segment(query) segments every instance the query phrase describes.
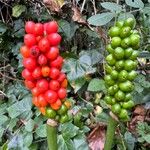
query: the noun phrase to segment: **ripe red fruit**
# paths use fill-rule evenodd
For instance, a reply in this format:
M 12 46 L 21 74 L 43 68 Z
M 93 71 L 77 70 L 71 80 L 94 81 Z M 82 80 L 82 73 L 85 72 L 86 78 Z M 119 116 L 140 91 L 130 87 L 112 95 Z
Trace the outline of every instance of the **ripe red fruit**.
M 56 68 L 51 68 L 50 71 L 49 77 L 53 79 L 57 79 L 60 73 L 60 71 Z
M 24 44 L 29 47 L 34 46 L 36 43 L 36 37 L 32 34 L 26 34 L 24 37 Z
M 33 70 L 32 75 L 34 79 L 38 79 L 42 77 L 41 67 L 37 67 Z
M 52 60 L 56 59 L 59 54 L 59 50 L 58 47 L 53 47 L 55 46 L 51 47 L 50 48 L 46 54 L 47 58 L 50 58 L 48 59 Z
M 36 38 L 37 44 L 42 38 L 42 36 L 37 36 Z
M 31 92 L 33 96 L 37 96 L 41 94 L 41 93 L 37 87 L 34 87 L 31 91 Z
M 28 69 L 24 69 L 22 72 L 22 77 L 27 80 L 33 80 L 32 74 Z
M 60 56 L 58 56 L 55 60 L 51 61 L 50 64 L 51 67 L 55 67 L 59 69 L 62 67 L 63 62 L 63 58 Z
M 61 82 L 60 83 L 64 81 L 65 78 L 66 80 L 66 74 L 64 73 L 60 73 L 60 74 L 57 80 L 59 81 L 57 82 Z
M 56 21 L 52 21 L 48 22 L 45 26 L 45 27 L 47 34 L 49 34 L 54 33 L 58 31 L 58 25 Z
M 52 90 L 56 91 L 59 90 L 60 86 L 59 82 L 56 80 L 51 80 L 49 83 L 49 89 Z
M 51 90 L 47 90 L 49 91 L 46 91 L 45 96 L 45 100 L 46 98 L 47 102 L 51 104 L 56 102 L 58 98 L 57 93 Z
M 44 28 L 42 23 L 36 23 L 34 29 L 34 34 L 37 35 L 43 35 L 44 31 Z
M 46 65 L 47 63 L 47 59 L 42 53 L 38 58 L 38 64 L 41 65 Z
M 46 107 L 48 103 L 47 102 L 45 98 L 44 94 L 40 94 L 37 98 L 37 100 L 40 108 L 41 107 Z
M 32 103 L 37 107 L 40 107 L 38 102 L 38 98 L 37 97 L 33 97 L 32 99 Z
M 46 66 L 43 66 L 41 71 L 43 76 L 46 77 L 48 77 L 50 72 L 50 67 Z
M 30 55 L 30 51 L 28 47 L 24 45 L 20 48 L 20 53 L 21 53 L 23 57 L 28 58 Z
M 26 68 L 30 70 L 33 70 L 36 66 L 36 60 L 33 58 L 30 57 L 28 58 L 23 59 L 23 66 Z
M 25 86 L 29 89 L 33 89 L 35 86 L 35 82 L 31 80 L 25 80 L 24 82 Z
M 48 90 L 49 86 L 48 81 L 45 79 L 41 79 L 37 81 L 36 85 L 40 92 L 44 92 Z
M 61 103 L 60 99 L 56 99 L 58 100 L 54 103 L 50 104 L 51 108 L 54 110 L 59 110 L 62 105 L 62 101 Z
M 48 35 L 48 38 L 50 45 L 55 46 L 60 44 L 58 43 L 60 43 L 62 38 L 61 37 L 58 33 L 52 33 Z
M 67 94 L 67 92 L 65 88 L 60 88 L 57 93 L 59 98 L 62 99 L 66 98 Z
M 29 34 L 34 34 L 34 30 L 35 24 L 33 21 L 27 21 L 25 24 L 25 31 Z
M 39 41 L 38 46 L 40 50 L 40 51 L 45 52 L 48 50 L 49 50 L 50 46 L 50 44 L 47 38 L 45 38 L 47 37 L 43 38 Z
M 30 49 L 30 56 L 34 58 L 38 56 L 40 52 L 39 48 L 37 47 L 39 46 L 32 46 Z

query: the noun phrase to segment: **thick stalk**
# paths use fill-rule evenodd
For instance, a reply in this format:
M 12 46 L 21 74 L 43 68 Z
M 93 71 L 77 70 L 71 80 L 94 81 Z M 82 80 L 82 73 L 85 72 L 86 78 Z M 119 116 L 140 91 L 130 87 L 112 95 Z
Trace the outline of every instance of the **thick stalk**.
M 47 137 L 48 149 L 51 150 L 58 150 L 57 141 L 57 125 L 56 121 L 49 119 L 47 121 Z
M 107 130 L 105 143 L 104 148 L 104 150 L 111 150 L 112 148 L 112 146 L 114 138 L 115 133 L 118 123 L 117 121 L 110 116 L 108 122 Z

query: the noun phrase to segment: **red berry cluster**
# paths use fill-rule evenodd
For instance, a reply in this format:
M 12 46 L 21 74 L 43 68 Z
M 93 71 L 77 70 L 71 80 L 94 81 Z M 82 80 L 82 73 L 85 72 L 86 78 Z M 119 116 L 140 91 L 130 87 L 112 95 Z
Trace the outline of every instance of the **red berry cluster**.
M 26 87 L 31 90 L 31 92 L 33 96 L 32 100 L 33 104 L 39 108 L 44 115 L 46 114 L 47 108 L 51 109 L 56 111 L 59 110 L 64 103 L 65 99 L 67 95 L 66 86 L 67 88 L 67 81 L 66 76 L 61 70 L 63 63 L 63 59 L 59 54 L 59 49 L 58 45 L 60 44 L 62 38 L 61 37 L 57 32 L 58 32 L 58 25 L 56 21 L 51 21 L 47 23 L 41 24 L 43 23 L 35 23 L 31 21 L 27 21 L 25 25 L 25 29 L 26 33 L 24 37 L 24 44 L 21 48 L 20 51 L 23 57 L 23 63 L 24 69 L 22 72 L 22 76 L 25 80 L 24 82 Z M 55 116 L 50 114 L 50 116 Z M 69 107 L 68 102 L 66 108 L 68 105 Z M 53 118 L 55 117 L 50 117 Z

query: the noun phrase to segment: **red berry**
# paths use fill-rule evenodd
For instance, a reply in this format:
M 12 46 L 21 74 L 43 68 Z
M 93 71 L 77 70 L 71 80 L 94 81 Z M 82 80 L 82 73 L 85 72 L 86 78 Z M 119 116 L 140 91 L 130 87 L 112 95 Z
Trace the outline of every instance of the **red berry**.
M 34 46 L 36 43 L 36 39 L 34 35 L 32 34 L 26 34 L 24 37 L 24 44 L 29 47 Z
M 46 54 L 47 58 L 50 58 L 48 59 L 52 60 L 56 59 L 59 54 L 59 51 L 58 47 L 50 47 L 50 48 Z
M 44 29 L 43 24 L 39 23 L 36 23 L 34 29 L 34 34 L 37 35 L 43 35 L 44 31 Z
M 37 100 L 40 108 L 41 107 L 46 107 L 48 103 L 47 102 L 45 98 L 44 94 L 40 94 L 37 98 Z
M 66 80 L 66 74 L 65 73 L 61 73 L 58 78 L 59 79 L 57 79 L 59 83 L 60 81 L 60 83 L 64 81 L 65 78 Z
M 29 89 L 33 89 L 35 86 L 35 82 L 34 82 L 31 80 L 25 80 L 24 82 L 26 87 Z
M 56 91 L 59 90 L 60 86 L 59 82 L 56 80 L 51 80 L 49 83 L 49 89 L 52 90 Z
M 62 99 L 66 98 L 67 94 L 67 92 L 65 88 L 60 88 L 57 93 L 59 98 Z
M 60 73 L 60 71 L 56 68 L 51 68 L 50 71 L 49 77 L 53 79 L 57 79 Z
M 38 64 L 41 65 L 46 65 L 47 63 L 47 59 L 42 53 L 38 58 Z
M 40 52 L 39 48 L 37 47 L 39 46 L 32 46 L 30 49 L 30 56 L 34 58 L 38 56 Z
M 42 70 L 42 74 L 44 77 L 48 77 L 50 72 L 50 67 L 46 66 L 43 66 L 41 72 Z
M 51 62 L 50 61 L 50 66 L 53 67 L 55 67 L 59 69 L 62 67 L 63 62 L 63 58 L 60 56 L 59 55 L 56 59 Z
M 35 24 L 33 21 L 27 21 L 25 24 L 25 31 L 30 34 L 34 34 L 34 30 Z
M 22 72 L 22 77 L 27 80 L 33 80 L 32 74 L 28 69 L 24 69 Z
M 55 46 L 60 44 L 61 40 L 61 36 L 57 33 L 50 33 L 52 34 L 48 35 L 48 38 L 50 45 Z
M 49 86 L 48 81 L 45 79 L 41 79 L 37 81 L 36 85 L 40 92 L 44 92 L 48 90 Z
M 58 98 L 57 93 L 51 90 L 47 90 L 49 91 L 46 91 L 45 96 L 45 100 L 46 98 L 47 102 L 51 104 L 51 103 L 55 103 L 56 102 Z
M 34 87 L 31 91 L 31 92 L 33 96 L 37 96 L 41 94 L 41 93 L 37 87 Z
M 58 31 L 58 25 L 56 21 L 50 21 L 52 22 L 48 22 L 45 26 L 45 27 L 47 34 L 49 34 L 54 33 Z
M 42 38 L 42 36 L 37 36 L 36 38 L 37 44 Z
M 32 75 L 34 79 L 38 79 L 42 77 L 42 75 L 41 68 L 39 67 L 37 67 L 33 70 Z
M 36 66 L 36 60 L 33 58 L 29 58 L 31 57 L 23 59 L 23 66 L 28 69 L 31 70 L 33 70 Z
M 47 37 L 43 38 L 39 41 L 38 46 L 40 50 L 40 51 L 45 52 L 49 50 L 50 46 L 50 44 L 47 38 L 45 38 Z
M 32 99 L 32 103 L 37 107 L 40 107 L 38 102 L 38 98 L 37 97 L 33 97 Z
M 20 48 L 20 53 L 21 53 L 23 57 L 28 58 L 30 55 L 30 49 L 26 46 L 25 45 Z

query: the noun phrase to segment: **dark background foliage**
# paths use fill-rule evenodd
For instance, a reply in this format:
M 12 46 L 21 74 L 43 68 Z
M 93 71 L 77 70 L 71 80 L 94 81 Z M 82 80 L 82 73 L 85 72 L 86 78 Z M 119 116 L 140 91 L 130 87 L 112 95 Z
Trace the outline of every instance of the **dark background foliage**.
M 64 124 L 59 126 L 58 138 L 59 150 L 88 150 L 89 148 L 96 150 L 99 148 L 103 148 L 109 110 L 103 99 L 106 90 L 103 79 L 104 74 L 105 54 L 106 56 L 105 46 L 109 39 L 107 35 L 108 29 L 117 20 L 123 19 L 128 16 L 135 17 L 137 22 L 136 29 L 140 32 L 141 38 L 140 56 L 138 59 L 138 70 L 139 74 L 135 81 L 135 90 L 133 94 L 136 106 L 131 112 L 131 121 L 127 123 L 121 123 L 117 131 L 116 139 L 114 142 L 114 150 L 146 150 L 150 149 L 150 81 L 150 61 L 150 0 L 116 0 L 112 0 L 107 3 L 103 0 L 43 0 L 0 0 L 0 143 L 1 149 L 30 150 L 47 149 L 45 124 L 46 120 L 35 107 L 32 106 L 30 93 L 25 88 L 21 77 L 22 65 L 21 63 L 22 59 L 19 50 L 23 41 L 23 37 L 25 33 L 24 28 L 25 21 L 30 20 L 37 22 L 46 22 L 55 19 L 59 24 L 59 31 L 63 38 L 61 45 L 61 54 L 65 59 L 63 69 L 66 73 L 69 81 L 68 94 L 68 98 L 73 104 L 70 114 L 70 122 Z

